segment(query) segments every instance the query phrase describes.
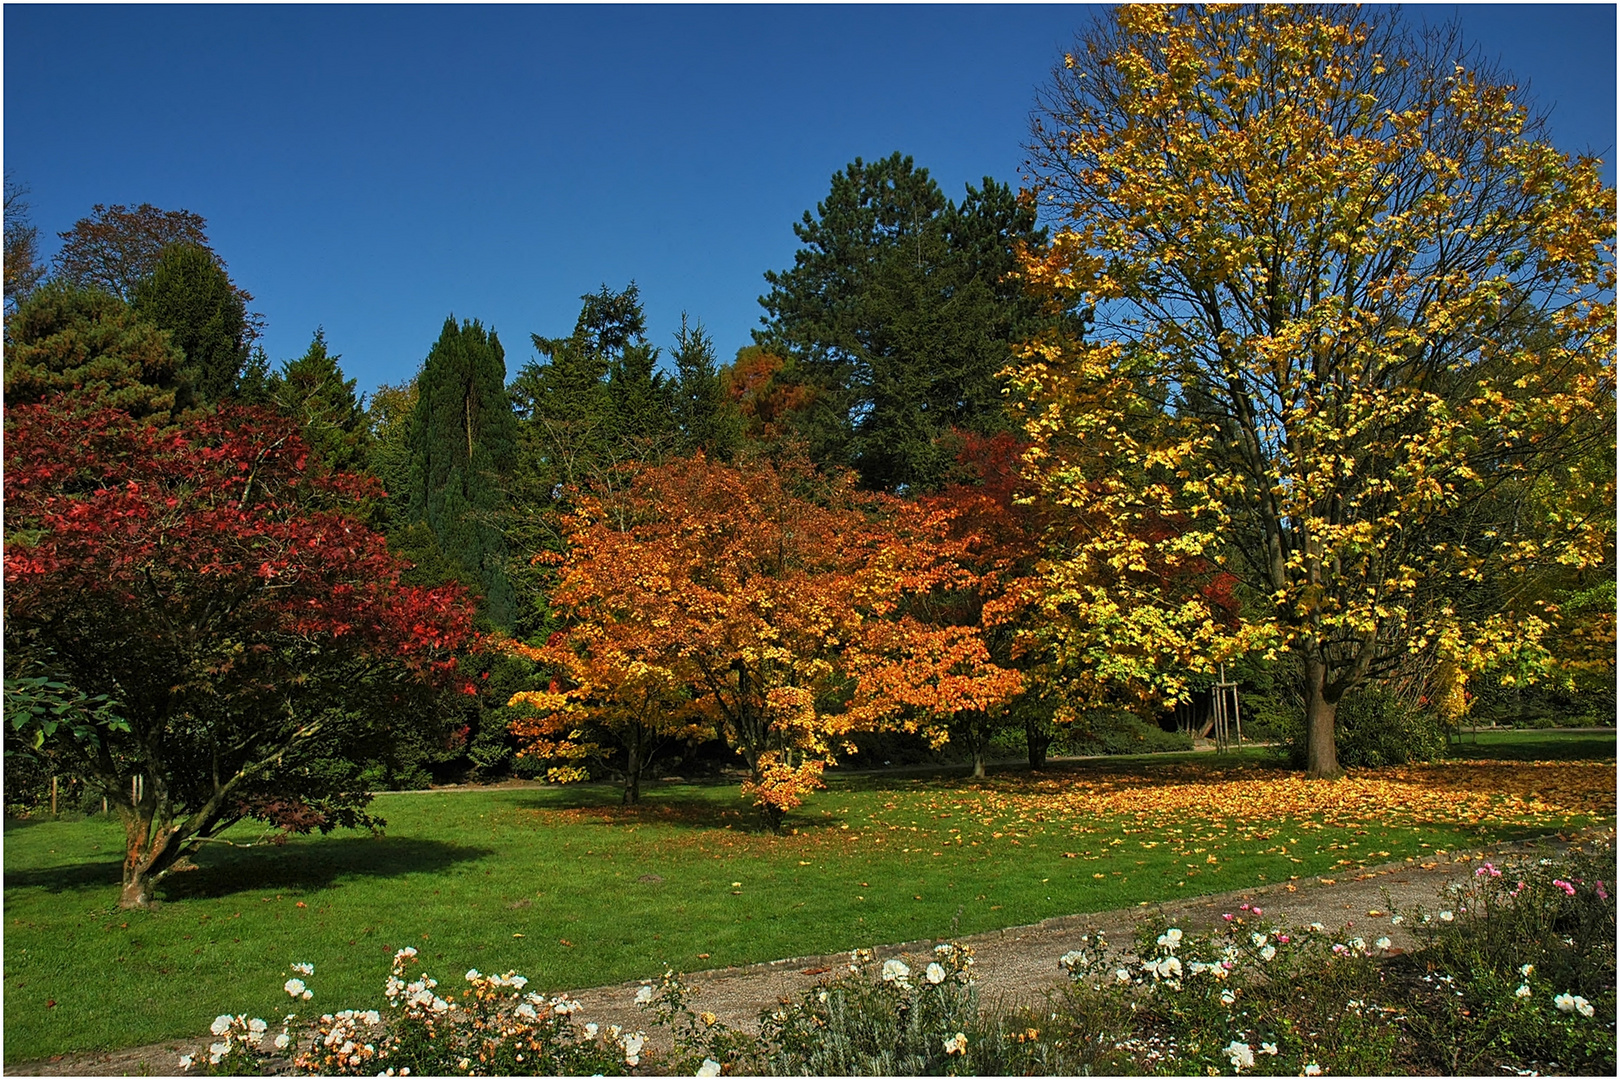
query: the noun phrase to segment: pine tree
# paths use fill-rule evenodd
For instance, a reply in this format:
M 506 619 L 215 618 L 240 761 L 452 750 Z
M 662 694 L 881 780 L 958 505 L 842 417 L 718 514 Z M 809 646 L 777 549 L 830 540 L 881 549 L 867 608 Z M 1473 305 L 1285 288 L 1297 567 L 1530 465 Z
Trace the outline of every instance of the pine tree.
M 812 392 L 796 425 L 817 462 L 856 468 L 865 486 L 877 489 L 934 490 L 950 480 L 958 448 L 952 430 L 988 435 L 1009 428 L 998 373 L 1013 360 L 1013 345 L 1044 325 L 1047 315 L 1014 278 L 1018 247 L 1042 242 L 1033 205 L 1020 201 L 1007 186 L 987 177 L 978 190 L 969 185 L 961 204 L 950 202 L 923 168 L 897 153 L 874 163 L 855 162 L 833 177 L 830 194 L 794 228 L 803 244 L 791 269 L 765 274 L 772 291 L 760 301 L 769 314 L 755 341 L 784 357 Z
M 175 406 L 176 369 L 183 361 L 168 334 L 137 318 L 124 301 L 100 289 L 80 288 L 66 282 L 51 281 L 33 291 L 5 323 L 4 399 L 7 407 L 40 402 L 59 394 L 73 395 L 78 407 L 87 410 L 112 407 L 159 424 L 168 423 Z
M 560 495 L 560 487 L 581 487 L 600 478 L 602 471 L 618 461 L 656 457 L 668 448 L 676 432 L 671 386 L 657 366 L 659 351 L 646 340 L 644 311 L 634 281 L 620 293 L 603 286 L 599 292 L 585 295 L 574 331 L 566 338 L 547 338 L 535 333 L 530 338 L 546 362 L 526 364 L 513 386 L 514 400 L 524 421 L 524 478 L 537 486 L 543 502 Z
M 318 327 L 305 355 L 295 360 L 284 361 L 280 369 L 268 378 L 268 391 L 272 402 L 281 412 L 299 422 L 304 440 L 335 471 L 353 471 L 360 467 L 364 434 L 363 414 L 355 392 L 356 380 L 344 378 L 338 363 L 340 356 L 328 353 L 324 330 Z
M 514 596 L 505 571 L 506 549 L 497 518 L 506 505 L 506 482 L 515 464 L 517 430 L 505 381 L 504 353 L 496 335 L 474 320 L 457 325 L 453 316 L 448 318 L 418 377 L 417 400 L 405 435 L 410 454 L 406 519 L 410 522 L 426 522 L 446 558 L 473 576 L 485 592 L 482 616 L 496 627 L 510 627 L 514 616 Z
M 185 354 L 180 373 L 180 406 L 191 404 L 217 404 L 233 391 L 249 355 L 250 330 L 244 300 L 210 250 L 197 244 L 181 243 L 165 248 L 150 277 L 141 280 L 134 290 L 133 310 L 140 319 L 169 332 L 174 345 Z

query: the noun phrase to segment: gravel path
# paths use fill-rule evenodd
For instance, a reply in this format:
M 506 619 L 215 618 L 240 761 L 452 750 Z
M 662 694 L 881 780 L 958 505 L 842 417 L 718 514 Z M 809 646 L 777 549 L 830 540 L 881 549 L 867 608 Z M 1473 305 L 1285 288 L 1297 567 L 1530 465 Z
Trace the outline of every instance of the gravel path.
M 1189 932 L 1213 928 L 1241 903 L 1260 903 L 1268 919 L 1296 927 L 1317 921 L 1334 928 L 1359 924 L 1391 938 L 1396 947 L 1410 948 L 1414 941 L 1404 927 L 1392 926 L 1383 914 L 1422 905 L 1432 908 L 1449 883 L 1466 879 L 1480 860 L 1539 855 L 1615 833 L 1612 827 L 1578 834 L 1448 853 L 1423 862 L 1409 861 L 1378 866 L 1343 879 L 1311 879 L 1190 899 L 1154 909 L 1146 906 L 1050 919 L 1041 923 L 959 938 L 976 949 L 976 976 L 986 1002 L 1034 1002 L 1064 981 L 1057 957 L 1080 944 L 1080 936 L 1100 929 L 1116 942 L 1127 943 L 1138 920 L 1152 918 L 1156 926 L 1176 925 Z M 753 1031 L 758 1012 L 846 969 L 847 952 L 691 973 L 687 981 L 697 989 L 692 1008 L 714 1012 L 727 1025 Z M 108 1053 L 67 1055 L 45 1061 L 5 1066 L 10 1075 L 166 1075 L 174 1072 L 179 1054 L 196 1051 L 207 1044 L 206 1035 Z M 646 1027 L 646 1017 L 632 1002 L 639 983 L 631 982 L 574 992 L 584 1006 L 581 1017 L 634 1030 Z M 878 958 L 928 952 L 935 942 L 930 940 L 877 947 Z M 850 942 L 852 948 L 872 943 Z

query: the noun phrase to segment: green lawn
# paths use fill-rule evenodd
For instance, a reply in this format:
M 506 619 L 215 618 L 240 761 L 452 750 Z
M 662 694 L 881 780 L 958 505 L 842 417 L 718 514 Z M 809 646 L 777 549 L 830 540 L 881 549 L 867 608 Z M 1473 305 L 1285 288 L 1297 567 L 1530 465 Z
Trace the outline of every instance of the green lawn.
M 1298 812 L 1261 789 L 1313 791 L 1252 755 L 1187 755 L 1070 763 L 1033 779 L 1012 770 L 975 783 L 957 775 L 837 778 L 790 819 L 791 835 L 762 836 L 734 786 L 656 785 L 640 809 L 622 810 L 612 789 L 587 787 L 380 796 L 388 834 L 298 838 L 277 849 L 210 848 L 146 913 L 116 910 L 121 829 L 108 819 L 7 821 L 5 832 L 5 1062 L 13 1063 L 71 1051 L 113 1048 L 202 1033 L 220 1011 L 279 1016 L 288 963 L 314 962 L 315 1007 L 379 1005 L 389 958 L 405 944 L 419 947 L 429 970 L 450 987 L 467 968 L 523 971 L 545 989 L 574 988 L 657 974 L 665 964 L 689 970 L 1026 924 L 1048 917 L 1238 888 L 1586 822 L 1589 812 L 1478 823 L 1474 813 L 1367 808 L 1359 818 Z M 1592 797 L 1612 814 L 1612 771 L 1578 766 L 1578 783 L 1609 788 Z M 1090 808 L 1092 795 L 1136 799 L 1129 809 Z M 1500 780 L 1514 769 L 1447 765 L 1488 771 Z M 1614 738 L 1592 754 L 1613 759 Z
M 1451 755 L 1458 759 L 1515 761 L 1548 760 L 1599 760 L 1606 757 L 1614 757 L 1616 752 L 1616 734 L 1615 730 L 1566 729 L 1482 730 L 1476 734 L 1464 728 L 1460 740 L 1452 742 Z

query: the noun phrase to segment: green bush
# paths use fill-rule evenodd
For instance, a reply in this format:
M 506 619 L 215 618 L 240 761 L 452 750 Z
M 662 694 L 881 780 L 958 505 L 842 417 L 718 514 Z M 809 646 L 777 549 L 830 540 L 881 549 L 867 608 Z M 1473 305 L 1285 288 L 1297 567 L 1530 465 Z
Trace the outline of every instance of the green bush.
M 1344 768 L 1372 768 L 1421 761 L 1431 761 L 1445 756 L 1448 745 L 1447 728 L 1435 714 L 1382 687 L 1370 686 L 1347 695 L 1340 701 L 1336 715 L 1335 738 L 1338 762 Z M 1291 765 L 1302 769 L 1306 760 L 1305 729 L 1302 714 L 1291 719 L 1285 751 Z
M 1167 732 L 1126 710 L 1094 710 L 1086 713 L 1061 736 L 1064 752 L 1081 755 L 1111 755 L 1187 751 L 1193 748 L 1192 736 L 1177 731 Z

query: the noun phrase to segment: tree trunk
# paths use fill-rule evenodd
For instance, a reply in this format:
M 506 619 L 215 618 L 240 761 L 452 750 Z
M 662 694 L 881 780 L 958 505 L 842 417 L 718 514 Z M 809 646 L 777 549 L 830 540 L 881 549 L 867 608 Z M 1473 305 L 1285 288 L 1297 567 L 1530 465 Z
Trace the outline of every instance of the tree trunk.
M 1038 721 L 1026 719 L 1026 741 L 1029 766 L 1031 770 L 1041 770 L 1045 765 L 1049 748 L 1053 740 L 1052 734 L 1044 729 Z
M 1304 666 L 1304 693 L 1306 733 L 1306 776 L 1312 778 L 1336 778 L 1344 774 L 1337 761 L 1334 733 L 1338 697 L 1330 699 L 1326 689 L 1326 665 L 1315 659 L 1307 659 Z
M 635 805 L 639 803 L 640 783 L 643 767 L 642 752 L 643 732 L 639 725 L 632 733 L 627 743 L 626 783 L 622 799 L 624 805 Z
M 148 907 L 151 901 L 153 887 L 175 862 L 181 852 L 173 842 L 176 830 L 154 824 L 155 798 L 148 794 L 125 811 L 126 849 L 119 906 L 124 909 Z
M 975 779 L 983 779 L 986 775 L 986 750 L 984 742 L 975 737 L 972 741 L 972 757 L 973 765 L 971 777 Z

